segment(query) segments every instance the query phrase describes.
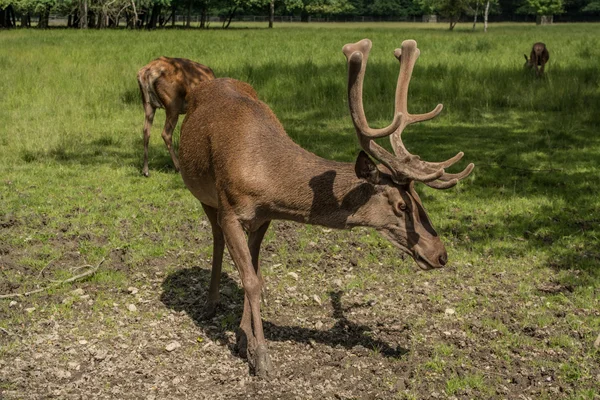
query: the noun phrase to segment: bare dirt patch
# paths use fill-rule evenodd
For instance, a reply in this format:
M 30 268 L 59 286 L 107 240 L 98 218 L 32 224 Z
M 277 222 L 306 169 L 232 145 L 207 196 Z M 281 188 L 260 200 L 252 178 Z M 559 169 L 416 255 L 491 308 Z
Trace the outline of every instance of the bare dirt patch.
M 598 352 L 589 359 L 585 349 L 597 337 L 591 328 L 572 322 L 598 316 L 598 310 L 577 307 L 567 301 L 548 318 L 544 306 L 548 295 L 570 296 L 572 292 L 550 280 L 541 283 L 537 292 L 519 304 L 519 278 L 502 272 L 501 266 L 479 265 L 492 278 L 483 283 L 471 275 L 469 266 L 458 265 L 432 273 L 415 272 L 412 268 L 366 263 L 365 252 L 374 259 L 389 259 L 392 249 L 362 243 L 363 232 L 322 231 L 306 240 L 293 223 L 275 223 L 276 236 L 265 244 L 263 261 L 268 287 L 264 308 L 264 326 L 275 371 L 269 381 L 250 376 L 247 362 L 236 355 L 235 332 L 243 306 L 243 293 L 232 265 L 226 265 L 221 288 L 221 303 L 217 316 L 205 322 L 200 317 L 210 277 L 210 258 L 195 256 L 191 248 L 133 263 L 129 249 L 112 249 L 103 266 L 105 273 L 125 273 L 128 281 L 112 286 L 91 279 L 61 290 L 1 303 L 5 330 L 0 333 L 0 388 L 2 398 L 124 398 L 172 399 L 187 398 L 220 399 L 264 398 L 268 399 L 513 398 L 568 398 L 586 388 L 594 399 L 593 384 L 600 374 Z M 83 263 L 75 238 L 61 237 L 53 242 L 63 253 L 47 270 Z M 2 245 L 2 272 L 33 274 L 20 264 L 26 250 Z M 2 293 L 19 289 L 10 279 L 1 280 Z

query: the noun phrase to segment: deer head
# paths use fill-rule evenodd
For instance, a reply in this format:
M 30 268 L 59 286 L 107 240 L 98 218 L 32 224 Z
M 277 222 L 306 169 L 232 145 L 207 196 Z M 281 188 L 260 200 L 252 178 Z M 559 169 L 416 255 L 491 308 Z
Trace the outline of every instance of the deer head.
M 393 243 L 415 259 L 416 263 L 423 269 L 438 268 L 446 264 L 447 256 L 444 246 L 433 227 L 418 195 L 414 187 L 414 182 L 421 182 L 430 187 L 437 189 L 451 188 L 470 174 L 475 166 L 471 163 L 462 172 L 455 174 L 448 173 L 444 170 L 463 158 L 462 152 L 448 160 L 441 162 L 427 162 L 408 152 L 403 143 L 401 137 L 403 130 L 411 124 L 432 119 L 441 112 L 443 107 L 440 103 L 433 111 L 425 114 L 410 114 L 407 109 L 408 88 L 414 66 L 420 52 L 414 40 L 403 41 L 400 49 L 396 49 L 394 54 L 400 62 L 400 71 L 396 89 L 395 102 L 395 113 L 393 121 L 388 127 L 380 129 L 370 128 L 366 119 L 363 106 L 362 91 L 365 69 L 372 43 L 367 39 L 344 46 L 343 51 L 348 61 L 349 70 L 348 81 L 348 95 L 350 112 L 360 144 L 363 150 L 357 159 L 356 168 L 357 175 L 374 185 L 381 196 L 388 201 L 389 207 L 379 207 L 381 221 L 377 229 Z M 389 136 L 394 153 L 392 154 L 379 145 L 373 139 Z M 382 163 L 378 167 L 368 156 Z

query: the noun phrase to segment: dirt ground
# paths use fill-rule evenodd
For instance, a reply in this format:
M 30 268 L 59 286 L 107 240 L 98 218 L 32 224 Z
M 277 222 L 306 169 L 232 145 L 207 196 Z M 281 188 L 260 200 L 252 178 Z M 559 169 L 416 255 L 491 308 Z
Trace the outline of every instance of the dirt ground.
M 0 399 L 372 399 L 412 398 L 421 399 L 503 399 L 574 398 L 586 387 L 592 399 L 599 397 L 589 382 L 600 381 L 599 355 L 588 361 L 580 377 L 559 368 L 568 360 L 581 356 L 581 346 L 588 346 L 594 332 L 556 324 L 543 327 L 523 320 L 521 307 L 537 308 L 539 304 L 514 304 L 518 299 L 519 278 L 500 273 L 492 265 L 488 266 L 490 280 L 484 284 L 475 281 L 468 267 L 456 262 L 444 271 L 420 272 L 407 260 L 411 273 L 399 273 L 395 267 L 376 264 L 366 268 L 357 261 L 365 258 L 358 237 L 366 231 L 339 232 L 326 230 L 309 243 L 305 252 L 324 255 L 314 264 L 302 265 L 305 261 L 292 255 L 298 250 L 297 224 L 276 223 L 276 238 L 264 247 L 262 255 L 268 290 L 263 307 L 263 320 L 275 373 L 266 381 L 250 375 L 247 362 L 236 354 L 235 332 L 243 306 L 243 292 L 228 258 L 222 282 L 220 310 L 214 318 L 204 322 L 200 317 L 210 277 L 210 258 L 198 258 L 193 251 L 183 250 L 134 265 L 127 249 L 113 250 L 102 265 L 102 269 L 124 272 L 128 281 L 110 288 L 99 279 L 90 279 L 28 297 L 2 301 L 12 321 L 0 335 Z M 63 247 L 65 256 L 48 268 L 83 264 L 76 250 L 78 239 L 57 232 L 53 245 Z M 18 262 L 27 251 L 4 245 L 0 248 L 2 271 L 26 275 L 34 273 Z M 548 292 L 569 296 L 570 288 L 548 282 L 535 294 L 542 305 Z M 555 346 L 551 339 L 555 330 L 564 331 L 574 346 Z M 19 292 L 15 279 L 0 280 L 0 293 Z M 459 312 L 451 306 L 469 298 L 472 303 L 472 312 Z M 599 310 L 570 307 L 568 311 L 585 316 L 598 316 Z M 281 265 L 278 247 L 286 243 L 290 248 L 286 265 Z M 388 255 L 389 249 L 368 248 L 374 259 Z M 344 242 L 342 251 L 330 257 L 331 247 Z M 194 245 L 210 247 L 210 238 Z

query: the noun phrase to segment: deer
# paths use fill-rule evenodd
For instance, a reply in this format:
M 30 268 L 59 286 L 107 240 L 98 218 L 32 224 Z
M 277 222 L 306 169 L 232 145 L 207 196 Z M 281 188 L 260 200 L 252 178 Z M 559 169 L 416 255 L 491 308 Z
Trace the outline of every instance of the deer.
M 395 114 L 389 127 L 377 129 L 368 126 L 363 106 L 362 91 L 366 64 L 372 44 L 369 39 L 342 47 L 348 62 L 348 99 L 350 112 L 361 149 L 354 164 L 324 159 L 302 148 L 290 138 L 269 106 L 259 100 L 256 91 L 247 83 L 228 78 L 221 78 L 206 82 L 193 89 L 188 96 L 190 105 L 181 128 L 179 155 L 182 178 L 186 187 L 199 201 L 212 227 L 213 241 L 212 270 L 203 318 L 213 318 L 219 299 L 219 286 L 224 248 L 227 248 L 240 275 L 244 292 L 244 307 L 237 335 L 237 348 L 241 357 L 248 360 L 250 372 L 260 377 L 268 377 L 272 368 L 260 313 L 261 288 L 264 284 L 259 263 L 260 246 L 272 220 L 286 220 L 338 229 L 349 229 L 359 226 L 375 228 L 403 253 L 410 255 L 421 269 L 429 270 L 446 266 L 448 258 L 444 245 L 434 228 L 415 188 L 416 181 L 437 189 L 449 189 L 469 175 L 475 166 L 471 163 L 459 174 L 444 171 L 463 157 L 463 151 L 443 162 L 427 162 L 408 152 L 401 139 L 401 132 L 409 125 L 433 118 L 442 111 L 442 104 L 427 114 L 410 114 L 407 109 L 408 87 L 414 65 L 420 53 L 414 40 L 405 40 L 395 54 L 401 65 L 395 96 Z M 389 136 L 394 154 L 376 143 L 375 139 Z
M 547 49 L 545 44 L 541 42 L 538 42 L 533 45 L 529 58 L 524 53 L 525 61 L 524 67 L 529 69 L 534 68 L 537 76 L 543 76 L 545 66 L 549 59 L 549 52 Z
M 187 103 L 185 99 L 191 89 L 203 82 L 215 79 L 215 75 L 209 67 L 184 58 L 169 58 L 163 56 L 152 61 L 138 71 L 137 78 L 142 98 L 145 115 L 145 119 L 143 131 L 144 151 L 144 159 L 142 172 L 144 176 L 149 177 L 148 156 L 148 150 L 150 135 L 156 109 L 164 108 L 166 112 L 166 119 L 164 128 L 162 132 L 162 137 L 170 154 L 175 170 L 179 172 L 179 163 L 172 144 L 172 135 L 179 119 L 179 115 L 187 113 Z

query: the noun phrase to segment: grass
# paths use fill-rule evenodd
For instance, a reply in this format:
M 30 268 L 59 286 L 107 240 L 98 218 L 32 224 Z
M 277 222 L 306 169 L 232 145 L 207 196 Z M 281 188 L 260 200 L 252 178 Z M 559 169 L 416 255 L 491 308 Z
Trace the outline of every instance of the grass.
M 359 149 L 347 111 L 345 61 L 340 47 L 368 36 L 374 43 L 365 81 L 365 109 L 372 127 L 390 123 L 398 66 L 391 53 L 404 39 L 415 38 L 421 50 L 409 94 L 411 112 L 424 112 L 443 102 L 445 109 L 437 119 L 408 129 L 404 136 L 408 149 L 428 160 L 440 160 L 464 150 L 465 162 L 476 163 L 474 175 L 454 189 L 444 192 L 419 187 L 422 199 L 450 254 L 451 271 L 417 277 L 420 287 L 427 280 L 433 309 L 412 321 L 415 344 L 431 346 L 430 356 L 417 360 L 416 369 L 445 376 L 436 389 L 449 395 L 465 393 L 481 398 L 496 381 L 473 366 L 464 376 L 451 373 L 464 360 L 467 350 L 430 335 L 427 327 L 451 305 L 458 315 L 444 319 L 444 329 L 459 329 L 490 340 L 489 352 L 509 362 L 515 354 L 538 353 L 552 349 L 565 355 L 548 361 L 572 398 L 594 398 L 598 355 L 591 345 L 600 331 L 599 301 L 600 273 L 600 136 L 600 82 L 596 61 L 600 56 L 600 24 L 563 24 L 545 27 L 506 24 L 492 25 L 488 34 L 459 27 L 454 33 L 420 24 L 279 24 L 275 30 L 251 29 L 137 32 L 111 31 L 24 30 L 3 32 L 0 38 L 0 222 L 0 287 L 7 291 L 28 291 L 50 280 L 71 277 L 77 267 L 107 258 L 107 268 L 85 283 L 104 293 L 94 305 L 100 309 L 111 308 L 124 289 L 159 260 L 166 274 L 211 260 L 211 238 L 200 208 L 174 171 L 160 135 L 165 113 L 157 112 L 150 149 L 150 179 L 141 178 L 143 114 L 135 78 L 137 69 L 159 55 L 188 57 L 212 67 L 217 76 L 229 76 L 252 83 L 262 100 L 271 106 L 295 142 L 326 158 L 352 162 Z M 388 243 L 372 232 L 363 231 L 351 246 L 345 234 L 325 232 L 319 227 L 296 227 L 283 240 L 270 231 L 264 244 L 273 246 L 271 262 L 283 265 L 265 273 L 275 290 L 284 293 L 289 285 L 297 285 L 286 273 L 295 270 L 308 285 L 298 284 L 298 295 L 288 300 L 294 305 L 314 306 L 313 294 L 328 302 L 334 276 L 319 269 L 334 257 L 356 257 L 353 271 L 339 270 L 345 292 L 367 295 L 383 285 L 400 293 L 411 287 L 412 262 L 399 259 Z M 535 41 L 544 41 L 552 54 L 545 79 L 536 79 L 522 70 L 523 56 Z M 0 327 L 27 326 L 35 316 L 22 315 L 0 299 Z M 63 287 L 24 302 L 59 303 L 72 287 Z M 77 318 L 69 300 L 54 309 L 66 318 Z M 327 255 L 317 246 L 324 237 L 334 240 Z M 558 293 L 538 290 L 549 282 L 558 287 Z M 390 272 L 393 280 L 383 283 L 379 277 Z M 221 324 L 234 326 L 232 313 Z M 381 357 L 380 347 L 374 346 L 374 357 Z M 225 270 L 233 276 L 235 270 L 227 263 Z M 421 397 L 409 390 L 405 397 Z

